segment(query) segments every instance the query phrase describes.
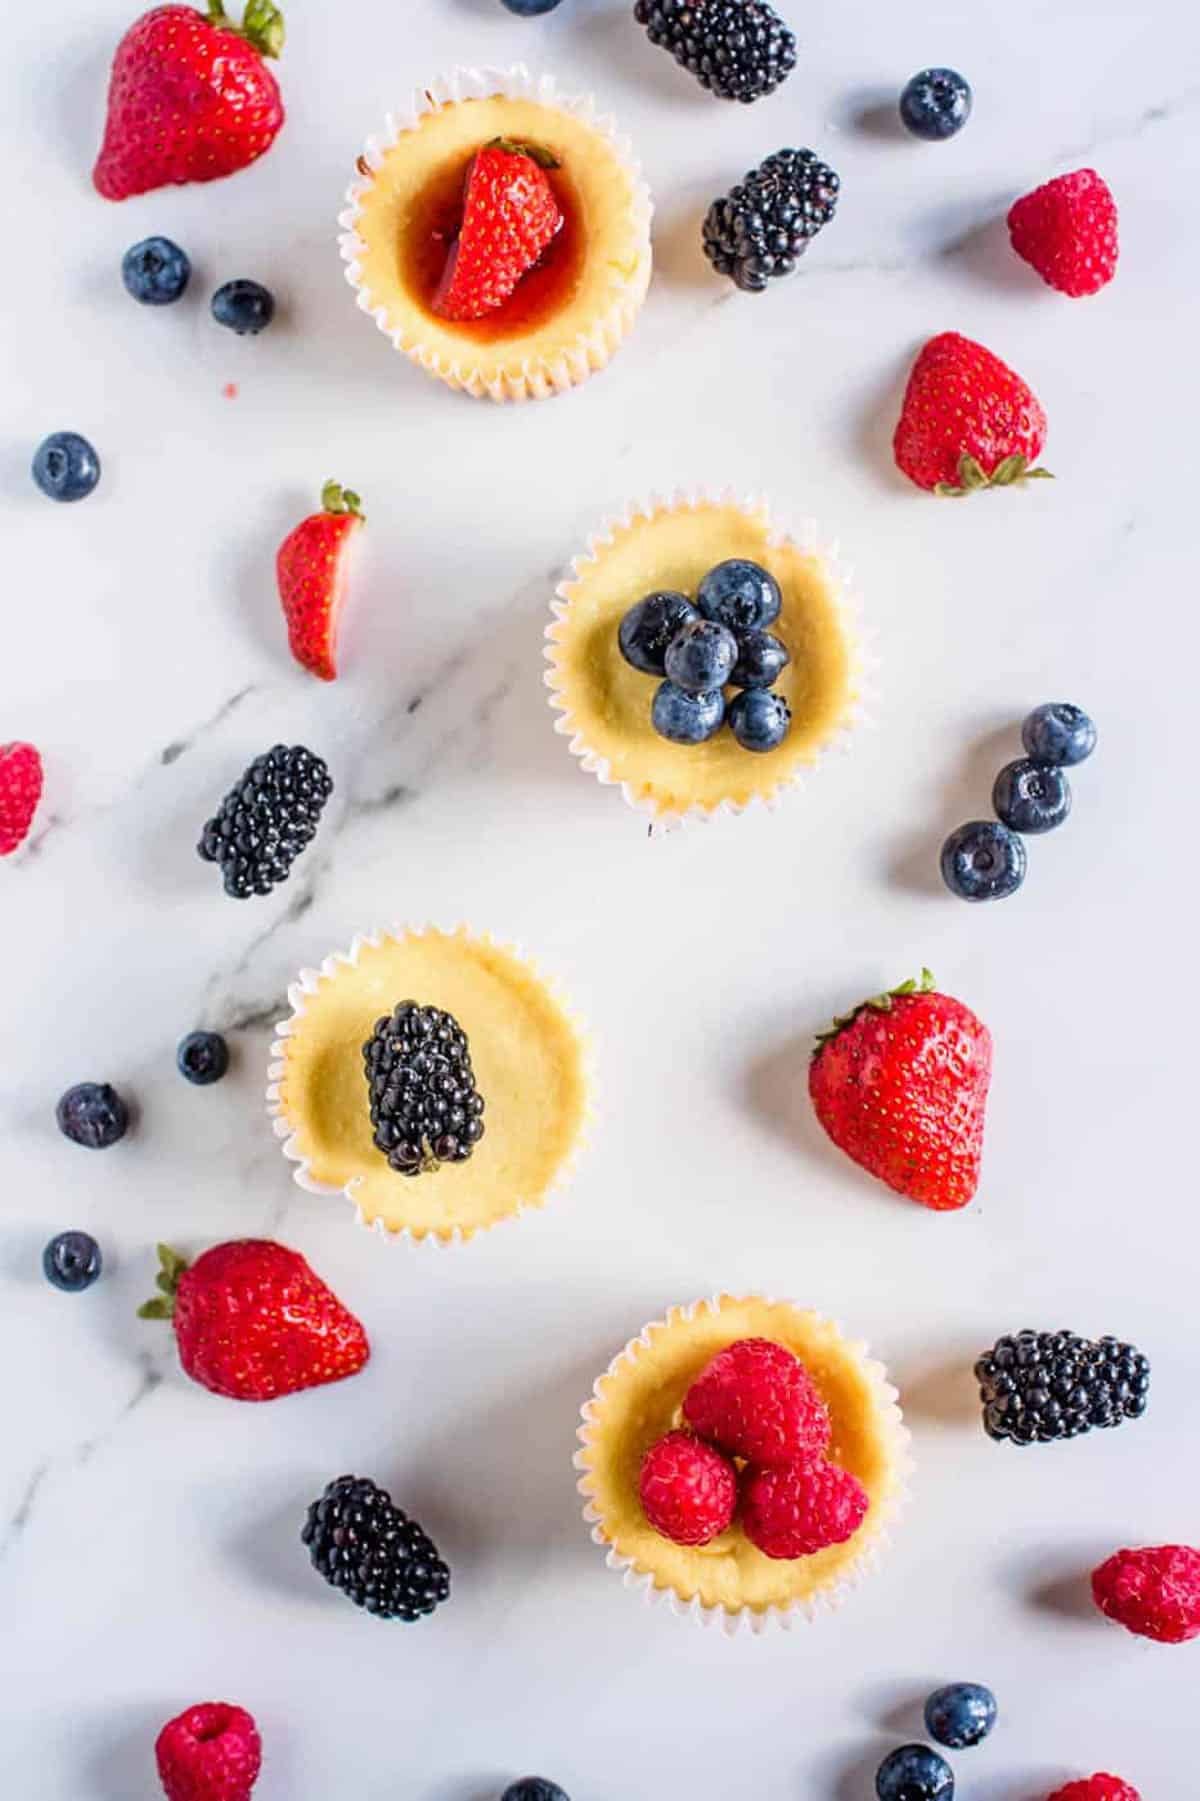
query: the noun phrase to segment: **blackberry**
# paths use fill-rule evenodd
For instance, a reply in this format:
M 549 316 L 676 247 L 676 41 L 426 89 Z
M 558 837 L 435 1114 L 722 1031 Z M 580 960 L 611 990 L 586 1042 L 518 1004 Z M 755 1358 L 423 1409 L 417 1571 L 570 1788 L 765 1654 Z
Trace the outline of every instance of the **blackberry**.
M 314 837 L 324 806 L 334 787 L 325 761 L 304 747 L 278 745 L 254 760 L 222 802 L 217 814 L 206 823 L 197 850 L 201 858 L 221 865 L 226 893 L 235 898 L 268 894 L 274 886 L 288 878 L 292 864 Z
M 762 292 L 770 280 L 792 274 L 812 238 L 835 215 L 840 189 L 840 177 L 809 149 L 783 149 L 768 157 L 726 196 L 712 202 L 703 225 L 704 251 L 717 272 L 731 277 L 742 291 Z
M 1096 1428 L 1109 1428 L 1145 1413 L 1150 1379 L 1150 1361 L 1135 1348 L 1108 1335 L 1094 1342 L 1067 1331 L 1041 1333 L 1025 1330 L 1002 1338 L 974 1365 L 982 1397 L 984 1427 L 990 1437 L 1022 1445 L 1073 1438 Z
M 708 90 L 719 97 L 749 103 L 773 92 L 793 70 L 797 59 L 796 37 L 765 0 L 637 0 L 634 10 L 636 21 L 644 26 L 651 42 L 664 48 Z
M 437 1168 L 440 1163 L 465 1162 L 484 1133 L 484 1100 L 475 1087 L 467 1036 L 452 1014 L 408 1000 L 400 1003 L 391 1015 L 380 1018 L 363 1050 L 375 1144 L 395 1172 L 412 1177 Z
M 431 1613 L 450 1596 L 450 1570 L 423 1529 L 392 1503 L 390 1496 L 369 1479 L 345 1475 L 329 1483 L 321 1497 L 310 1505 L 301 1534 L 314 1566 L 330 1585 L 342 1591 L 352 1602 L 380 1618 L 412 1622 Z

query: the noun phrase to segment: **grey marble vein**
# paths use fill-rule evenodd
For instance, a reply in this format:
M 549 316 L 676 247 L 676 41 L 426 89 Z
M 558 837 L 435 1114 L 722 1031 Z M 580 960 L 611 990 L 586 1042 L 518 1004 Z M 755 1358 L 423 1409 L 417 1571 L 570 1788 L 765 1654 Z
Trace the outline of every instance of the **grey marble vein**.
M 5 1557 L 27 1529 L 41 1488 L 51 1468 L 51 1460 L 47 1459 L 37 1465 L 31 1473 L 19 1502 L 0 1535 L 0 1562 Z
M 186 736 L 173 740 L 164 747 L 159 756 L 159 763 L 164 766 L 169 766 L 194 747 L 201 738 L 225 720 L 248 698 L 257 691 L 257 684 L 251 682 L 231 696 Z

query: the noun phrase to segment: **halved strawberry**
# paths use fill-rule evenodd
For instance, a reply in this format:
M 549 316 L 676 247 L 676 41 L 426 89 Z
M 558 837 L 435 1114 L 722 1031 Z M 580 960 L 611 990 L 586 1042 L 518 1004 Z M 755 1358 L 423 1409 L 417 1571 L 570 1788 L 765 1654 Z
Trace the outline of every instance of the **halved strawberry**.
M 352 537 L 365 521 L 358 494 L 331 480 L 322 489 L 322 511 L 305 518 L 284 541 L 277 554 L 277 583 L 293 656 L 301 665 L 323 680 L 336 680 L 336 642 L 340 613 L 346 589 L 346 551 Z
M 506 302 L 563 226 L 563 215 L 545 171 L 559 166 L 555 158 L 539 146 L 496 138 L 472 157 L 465 182 L 462 224 L 433 301 L 434 311 L 455 322 L 480 319 Z

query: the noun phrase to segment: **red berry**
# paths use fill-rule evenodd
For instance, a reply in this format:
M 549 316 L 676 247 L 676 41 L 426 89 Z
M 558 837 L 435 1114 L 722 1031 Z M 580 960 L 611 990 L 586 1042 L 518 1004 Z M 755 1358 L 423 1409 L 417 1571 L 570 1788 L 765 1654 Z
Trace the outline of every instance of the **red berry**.
M 1092 1572 L 1092 1597 L 1100 1611 L 1135 1634 L 1163 1643 L 1179 1644 L 1200 1636 L 1200 1550 L 1180 1545 L 1121 1549 Z
M 561 228 L 564 219 L 545 169 L 556 166 L 554 159 L 534 146 L 495 140 L 472 157 L 465 184 L 463 219 L 433 302 L 435 313 L 454 321 L 481 319 L 509 299 L 523 276 L 529 272 Z
M 261 1767 L 261 1740 L 253 1718 L 244 1709 L 225 1703 L 211 1702 L 192 1706 L 162 1727 L 155 1746 L 159 1777 L 169 1801 L 248 1801 Z
M 27 743 L 15 742 L 0 746 L 0 856 L 6 856 L 18 849 L 28 834 L 43 790 L 43 770 L 40 756 L 36 748 Z
M 683 1430 L 666 1433 L 646 1454 L 640 1471 L 639 1495 L 647 1519 L 657 1532 L 679 1544 L 692 1546 L 706 1544 L 730 1526 L 737 1502 L 736 1470 L 719 1452 Z
M 1118 215 L 1115 200 L 1105 181 L 1093 170 L 1085 169 L 1049 181 L 1015 202 L 1007 217 L 1013 250 L 1035 269 L 1049 285 L 1073 298 L 1094 294 L 1112 280 L 1118 264 Z
M 920 352 L 910 375 L 893 444 L 896 465 L 918 486 L 944 496 L 960 496 L 988 486 L 1005 487 L 1050 472 L 1035 466 L 1045 441 L 1047 425 L 1043 409 L 1024 381 L 986 348 L 954 332 L 932 338 Z
M 992 1067 L 992 1039 L 986 1027 L 963 1003 L 934 990 L 927 970 L 919 987 L 914 982 L 865 1003 L 821 1038 L 810 1069 L 810 1094 L 818 1119 L 834 1143 L 863 1168 L 898 1192 L 934 1210 L 960 1209 L 973 1198 L 979 1182 L 986 1106 Z
M 1102 1773 L 1097 1773 L 1088 1778 L 1070 1782 L 1048 1797 L 1046 1801 L 1141 1801 L 1140 1794 L 1133 1786 L 1114 1776 Z
M 277 584 L 293 656 L 301 665 L 323 680 L 336 680 L 336 649 L 338 624 L 346 586 L 346 550 L 364 521 L 358 495 L 331 481 L 322 489 L 322 511 L 306 518 L 286 537 L 277 554 Z
M 818 1456 L 829 1443 L 831 1428 L 827 1408 L 803 1365 L 786 1346 L 760 1338 L 737 1340 L 716 1355 L 689 1389 L 683 1403 L 683 1415 L 693 1430 L 728 1454 L 764 1466 L 783 1464 L 796 1458 Z
M 747 1537 L 764 1554 L 775 1559 L 795 1559 L 849 1540 L 862 1524 L 869 1509 L 869 1499 L 862 1485 L 852 1474 L 822 1459 L 795 1462 L 776 1469 L 748 1471 L 742 1486 L 742 1525 Z

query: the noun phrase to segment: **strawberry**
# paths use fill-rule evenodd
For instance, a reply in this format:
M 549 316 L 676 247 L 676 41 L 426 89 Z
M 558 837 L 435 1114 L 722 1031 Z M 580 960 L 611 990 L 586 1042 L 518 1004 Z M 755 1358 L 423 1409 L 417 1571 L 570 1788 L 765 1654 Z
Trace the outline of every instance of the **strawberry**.
M 213 1392 L 237 1400 L 264 1401 L 350 1376 L 363 1367 L 371 1353 L 363 1328 L 297 1252 L 267 1239 L 225 1242 L 207 1251 L 192 1265 L 164 1244 L 158 1247 L 161 1267 L 156 1281 L 162 1292 L 139 1309 L 140 1318 L 173 1319 L 181 1366 L 192 1379 Z
M 730 1525 L 737 1503 L 737 1479 L 734 1467 L 716 1450 L 683 1430 L 672 1430 L 650 1447 L 642 1462 L 639 1479 L 639 1495 L 646 1518 L 655 1531 L 680 1545 L 697 1546 L 709 1543 Z
M 119 43 L 112 66 L 104 141 L 92 175 L 95 187 L 104 198 L 120 200 L 167 185 L 218 179 L 248 166 L 269 149 L 285 120 L 278 84 L 262 58 L 279 56 L 284 37 L 283 17 L 273 0 L 246 0 L 242 26 L 233 27 L 220 0 L 208 0 L 207 15 L 188 5 L 160 5 L 138 19 Z
M 862 1525 L 870 1506 L 869 1498 L 861 1483 L 849 1472 L 823 1459 L 793 1462 L 776 1468 L 748 1470 L 741 1493 L 742 1527 L 750 1541 L 769 1558 L 796 1559 L 848 1541 Z
M 470 162 L 465 183 L 462 222 L 433 301 L 434 312 L 450 320 L 467 321 L 482 318 L 508 300 L 525 274 L 535 265 L 563 224 L 563 216 L 545 171 L 558 167 L 556 159 L 539 147 L 497 138 L 477 153 Z
M 1042 407 L 1023 380 L 983 346 L 955 333 L 944 333 L 926 342 L 911 371 L 893 441 L 895 461 L 900 470 L 919 486 L 945 497 L 958 497 L 986 487 L 1005 487 L 1034 478 L 1050 479 L 1050 471 L 1035 465 L 1045 442 L 1047 423 Z
M 1085 169 L 1048 181 L 1013 204 L 1007 220 L 1013 250 L 1034 268 L 1048 285 L 1074 298 L 1094 294 L 1114 278 L 1119 255 L 1117 206 L 1109 187 L 1094 170 Z
M 834 1143 L 857 1163 L 896 1191 L 934 1210 L 956 1210 L 974 1197 L 979 1182 L 986 1103 L 992 1068 L 992 1037 L 980 1020 L 959 1001 L 936 991 L 928 969 L 919 984 L 912 981 L 866 1002 L 820 1037 L 810 1069 L 809 1090 L 818 1119 Z
M 261 1769 L 261 1740 L 252 1716 L 242 1708 L 225 1703 L 209 1702 L 190 1707 L 162 1727 L 155 1744 L 157 1771 L 168 1801 L 248 1801 Z
M 43 789 L 43 770 L 40 755 L 34 746 L 23 741 L 0 745 L 0 857 L 9 855 L 18 849 L 28 835 Z
M 322 511 L 308 516 L 286 537 L 277 554 L 277 584 L 294 659 L 322 680 L 333 681 L 337 674 L 335 658 L 338 623 L 346 585 L 345 551 L 364 520 L 359 495 L 330 480 L 322 490 Z

